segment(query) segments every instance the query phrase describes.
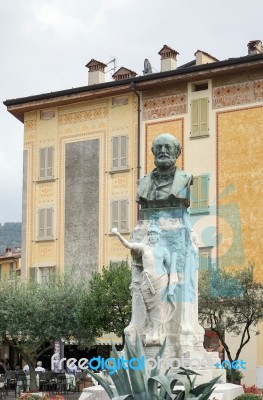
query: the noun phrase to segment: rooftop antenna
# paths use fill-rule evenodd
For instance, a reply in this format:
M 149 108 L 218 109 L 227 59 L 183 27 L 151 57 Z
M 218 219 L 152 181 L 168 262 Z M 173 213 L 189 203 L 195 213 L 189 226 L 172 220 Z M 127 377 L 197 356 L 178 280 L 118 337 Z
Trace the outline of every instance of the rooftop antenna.
M 110 68 L 110 69 L 105 72 L 107 72 L 114 71 L 111 73 L 111 77 L 116 71 L 117 67 L 117 61 L 115 56 L 111 56 L 112 58 L 106 65 L 108 66 L 109 64 L 113 64 L 112 68 Z
M 152 67 L 150 61 L 146 58 L 144 61 L 144 70 L 142 71 L 143 73 L 143 75 L 151 74 L 152 72 Z

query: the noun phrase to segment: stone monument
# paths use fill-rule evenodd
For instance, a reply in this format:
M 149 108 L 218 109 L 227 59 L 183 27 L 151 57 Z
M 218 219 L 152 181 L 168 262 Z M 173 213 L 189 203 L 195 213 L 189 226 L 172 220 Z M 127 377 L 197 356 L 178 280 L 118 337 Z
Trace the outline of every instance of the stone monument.
M 194 181 L 192 175 L 181 170 L 176 165 L 176 160 L 181 153 L 181 147 L 179 141 L 169 133 L 160 134 L 153 142 L 152 147 L 156 168 L 138 182 L 137 201 L 140 205 L 139 220 L 131 235 L 131 240 L 127 241 L 114 227 L 112 231 L 118 236 L 122 244 L 131 250 L 132 260 L 132 281 L 131 285 L 132 303 L 132 317 L 129 326 L 125 329 L 125 333 L 133 343 L 137 331 L 145 346 L 145 353 L 150 357 L 155 355 L 166 337 L 166 358 L 184 359 L 184 366 L 192 366 L 189 361 L 195 359 L 197 363 L 197 368 L 201 366 L 204 359 L 211 370 L 216 362 L 220 361 L 216 352 L 208 354 L 203 347 L 204 335 L 204 329 L 198 324 L 198 298 L 197 294 L 198 248 L 197 238 L 192 229 L 187 209 L 190 204 L 190 187 Z M 209 377 L 206 373 L 206 380 L 213 377 L 212 371 Z

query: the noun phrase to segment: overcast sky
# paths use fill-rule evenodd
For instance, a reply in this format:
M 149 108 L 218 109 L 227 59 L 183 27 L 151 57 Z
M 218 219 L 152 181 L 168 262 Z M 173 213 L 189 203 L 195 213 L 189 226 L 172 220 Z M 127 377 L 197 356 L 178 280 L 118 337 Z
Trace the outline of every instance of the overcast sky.
M 22 197 L 22 172 L 23 124 L 6 111 L 6 107 L 1 103 L 5 100 L 87 85 L 87 73 L 86 64 L 92 57 L 107 64 L 112 58 L 116 58 L 118 67 L 124 66 L 142 74 L 144 58 L 149 58 L 155 73 L 160 70 L 160 61 L 158 52 L 165 43 L 180 53 L 178 57 L 178 65 L 193 60 L 195 51 L 199 49 L 207 52 L 220 60 L 247 55 L 247 41 L 258 39 L 263 40 L 262 22 L 263 0 L 94 0 L 0 0 L 0 31 L 1 43 L 0 86 L 1 94 L 0 115 L 0 223 L 21 221 Z M 110 71 L 106 79 L 111 80 Z

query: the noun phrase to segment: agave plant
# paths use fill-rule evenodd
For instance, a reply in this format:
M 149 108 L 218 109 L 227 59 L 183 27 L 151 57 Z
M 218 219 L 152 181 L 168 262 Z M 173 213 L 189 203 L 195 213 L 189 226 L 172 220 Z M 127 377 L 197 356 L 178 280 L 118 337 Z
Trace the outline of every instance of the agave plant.
M 105 390 L 109 396 L 111 400 L 175 400 L 183 400 L 190 399 L 207 400 L 214 389 L 214 384 L 218 381 L 219 377 L 215 378 L 209 382 L 195 387 L 195 381 L 198 373 L 190 369 L 180 368 L 177 373 L 169 373 L 169 370 L 164 373 L 160 372 L 157 362 L 156 367 L 149 372 L 145 370 L 138 370 L 131 369 L 127 370 L 122 368 L 119 369 L 111 375 L 115 388 L 112 388 L 106 380 L 89 370 L 89 372 Z M 140 360 L 145 355 L 142 342 L 137 334 L 135 348 L 133 348 L 130 342 L 126 339 L 125 349 L 125 353 L 128 361 L 135 358 Z M 165 341 L 155 358 L 156 361 L 163 356 L 165 348 Z M 113 356 L 117 366 L 119 356 L 114 345 L 112 345 Z M 178 383 L 184 385 L 184 390 L 174 390 L 173 388 Z

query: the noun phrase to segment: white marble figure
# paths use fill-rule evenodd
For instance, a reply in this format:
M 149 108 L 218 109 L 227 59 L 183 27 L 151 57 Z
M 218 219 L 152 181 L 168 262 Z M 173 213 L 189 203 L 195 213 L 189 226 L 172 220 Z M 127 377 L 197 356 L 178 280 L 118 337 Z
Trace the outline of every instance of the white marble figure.
M 141 282 L 139 290 L 142 296 L 146 312 L 145 344 L 150 345 L 158 345 L 162 343 L 166 337 L 168 324 L 172 317 L 174 304 L 169 300 L 169 296 L 173 296 L 174 286 L 176 282 L 176 271 L 170 275 L 171 267 L 175 263 L 171 263 L 170 252 L 159 244 L 159 240 L 160 230 L 155 226 L 149 226 L 148 233 L 143 243 L 135 242 L 129 242 L 118 232 L 116 228 L 112 228 L 112 233 L 118 236 L 122 244 L 126 247 L 132 250 L 136 250 L 141 253 L 143 268 L 141 275 Z M 129 333 L 129 327 L 126 327 L 126 334 Z M 170 281 L 170 276 L 172 277 L 173 281 Z M 143 313 L 140 314 L 143 318 Z

